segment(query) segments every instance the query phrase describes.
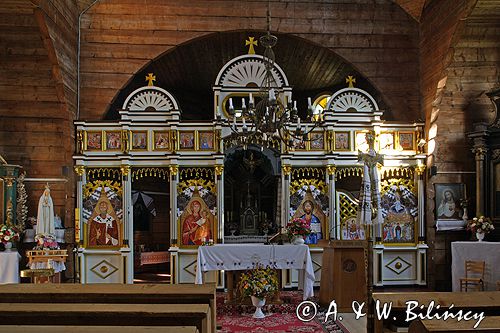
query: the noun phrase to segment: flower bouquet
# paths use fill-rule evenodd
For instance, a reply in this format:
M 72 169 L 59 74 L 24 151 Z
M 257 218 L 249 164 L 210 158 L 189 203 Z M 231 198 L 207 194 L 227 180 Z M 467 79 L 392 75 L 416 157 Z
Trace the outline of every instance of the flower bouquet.
M 42 234 L 37 234 L 35 237 L 36 246 L 35 246 L 34 250 L 57 250 L 61 248 L 59 246 L 54 235 L 50 234 L 40 233 Z
M 288 235 L 290 241 L 296 244 L 299 243 L 303 244 L 306 237 L 311 233 L 310 225 L 305 219 L 299 218 L 294 218 L 287 224 L 286 231 Z
M 242 298 L 250 296 L 252 300 L 253 305 L 256 306 L 256 310 L 253 316 L 255 318 L 264 318 L 265 316 L 261 309 L 265 304 L 265 298 L 271 298 L 278 290 L 278 279 L 275 271 L 269 267 L 265 268 L 259 266 L 242 274 L 238 286 Z
M 19 241 L 20 237 L 20 235 L 19 231 L 16 227 L 12 226 L 10 226 L 3 224 L 5 225 L 1 225 L 0 230 L 0 242 L 4 245 L 6 249 L 12 248 L 12 247 L 14 243 Z
M 474 233 L 476 233 L 476 236 L 480 242 L 481 241 L 483 240 L 485 235 L 495 229 L 493 224 L 490 218 L 482 216 L 478 217 L 474 217 L 473 219 L 468 221 L 467 226 L 467 230 L 469 230 Z

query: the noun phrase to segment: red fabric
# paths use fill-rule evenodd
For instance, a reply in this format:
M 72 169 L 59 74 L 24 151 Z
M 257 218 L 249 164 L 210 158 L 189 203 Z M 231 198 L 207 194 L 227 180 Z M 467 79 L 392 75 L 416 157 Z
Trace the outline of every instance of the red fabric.
M 252 314 L 221 316 L 217 317 L 217 325 L 222 325 L 222 329 L 217 332 L 222 333 L 235 333 L 242 332 L 263 333 L 267 332 L 282 333 L 323 333 L 325 332 L 320 324 L 315 321 L 307 322 L 303 322 L 298 319 L 294 313 L 287 313 L 281 314 L 277 313 L 269 315 L 266 312 L 266 318 L 262 319 L 256 319 L 252 318 Z

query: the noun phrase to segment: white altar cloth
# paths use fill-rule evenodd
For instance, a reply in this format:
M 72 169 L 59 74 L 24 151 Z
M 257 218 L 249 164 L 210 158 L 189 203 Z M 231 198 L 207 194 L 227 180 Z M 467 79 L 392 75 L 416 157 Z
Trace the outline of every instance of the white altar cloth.
M 21 257 L 17 250 L 13 250 L 15 251 L 10 251 L 0 252 L 0 284 L 18 283 L 20 282 L 19 271 L 19 260 Z
M 196 277 L 195 284 L 203 284 L 203 272 L 215 270 L 245 270 L 254 268 L 256 264 L 277 269 L 299 269 L 299 289 L 303 289 L 303 300 L 313 296 L 313 288 L 315 277 L 309 247 L 306 245 L 273 245 L 251 244 L 218 244 L 211 246 L 199 246 L 198 251 Z
M 452 283 L 453 291 L 460 291 L 460 286 L 459 279 L 465 276 L 465 260 L 485 261 L 485 269 L 484 284 L 485 290 L 496 291 L 496 281 L 500 281 L 500 242 L 484 242 L 473 241 L 471 242 L 451 242 L 452 262 Z

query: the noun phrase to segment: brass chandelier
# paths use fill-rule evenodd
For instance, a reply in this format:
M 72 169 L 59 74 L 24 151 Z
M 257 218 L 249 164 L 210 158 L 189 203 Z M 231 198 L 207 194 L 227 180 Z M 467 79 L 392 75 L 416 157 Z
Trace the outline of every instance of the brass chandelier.
M 274 67 L 275 57 L 273 49 L 277 42 L 278 38 L 270 33 L 270 11 L 268 7 L 267 14 L 267 33 L 259 38 L 261 44 L 265 49 L 262 60 L 265 67 L 264 77 L 257 96 L 259 102 L 255 101 L 254 96 L 250 92 L 248 103 L 242 98 L 241 110 L 235 110 L 232 99 L 229 99 L 229 114 L 233 115 L 233 122 L 229 124 L 232 133 L 224 139 L 226 146 L 242 146 L 246 149 L 248 145 L 258 145 L 262 147 L 279 149 L 281 141 L 288 147 L 293 148 L 297 141 L 310 141 L 309 133 L 323 124 L 323 117 L 322 110 L 313 108 L 310 97 L 308 98 L 307 121 L 303 124 L 298 114 L 296 101 L 288 101 L 285 106 L 277 97 L 282 93 L 279 88 L 275 86 L 272 72 Z

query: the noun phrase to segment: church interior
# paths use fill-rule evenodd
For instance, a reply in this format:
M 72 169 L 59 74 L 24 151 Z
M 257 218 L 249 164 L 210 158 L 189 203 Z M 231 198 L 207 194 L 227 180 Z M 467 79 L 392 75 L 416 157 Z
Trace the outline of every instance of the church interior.
M 0 332 L 202 332 L 332 332 L 336 333 L 431 332 L 500 332 L 500 0 L 140 0 L 1 0 L 0 5 L 0 269 Z

